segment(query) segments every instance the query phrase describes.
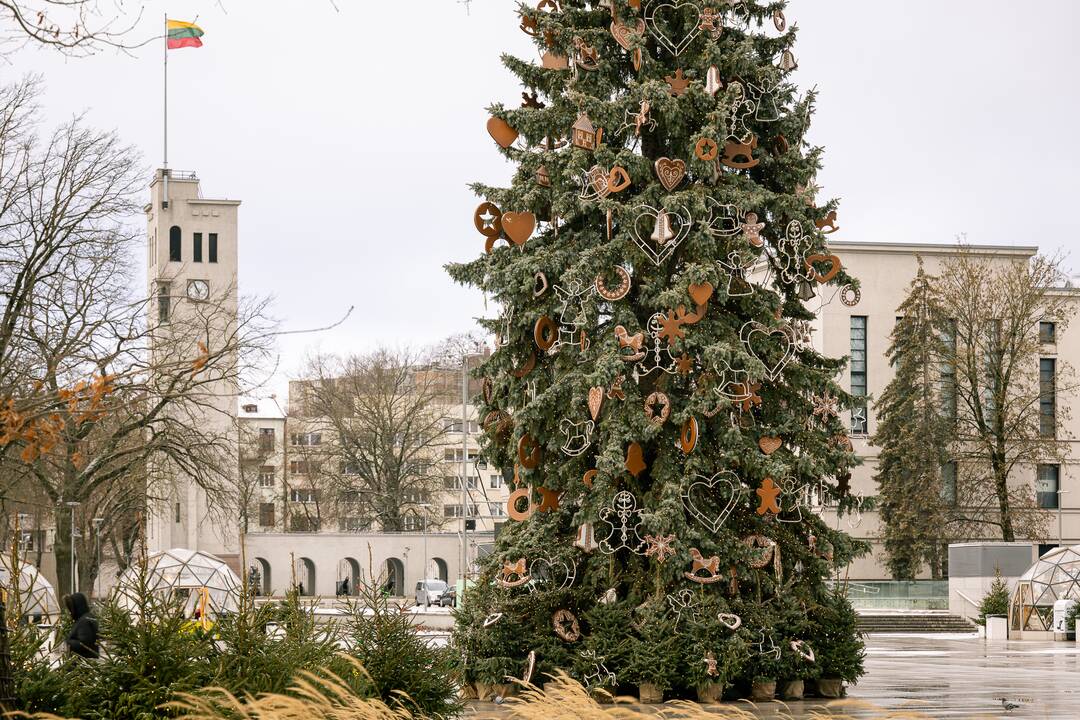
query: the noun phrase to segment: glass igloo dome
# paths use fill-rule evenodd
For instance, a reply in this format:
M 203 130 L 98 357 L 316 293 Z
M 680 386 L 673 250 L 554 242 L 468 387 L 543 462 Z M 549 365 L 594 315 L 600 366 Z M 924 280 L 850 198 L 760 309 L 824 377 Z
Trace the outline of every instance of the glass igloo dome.
M 1080 545 L 1054 548 L 1044 554 L 1018 579 L 1010 607 L 1010 624 L 1016 630 L 1046 631 L 1051 627 L 1054 602 L 1063 599 L 1080 600 Z
M 24 562 L 19 564 L 18 583 L 22 614 L 27 619 L 32 621 L 39 617 L 41 622 L 49 622 L 59 617 L 59 606 L 53 586 L 39 571 L 36 566 Z M 8 556 L 0 554 L 0 586 L 9 595 L 12 591 L 12 580 L 11 561 Z
M 180 548 L 150 554 L 147 559 L 146 581 L 151 592 L 170 598 L 179 598 L 184 602 L 187 613 L 191 614 L 200 602 L 203 595 L 207 596 L 207 612 L 212 615 L 237 611 L 241 589 L 240 579 L 222 560 L 208 553 Z M 138 602 L 135 590 L 139 582 L 139 567 L 133 566 L 127 569 L 120 578 L 115 591 L 118 603 L 130 611 L 138 608 Z

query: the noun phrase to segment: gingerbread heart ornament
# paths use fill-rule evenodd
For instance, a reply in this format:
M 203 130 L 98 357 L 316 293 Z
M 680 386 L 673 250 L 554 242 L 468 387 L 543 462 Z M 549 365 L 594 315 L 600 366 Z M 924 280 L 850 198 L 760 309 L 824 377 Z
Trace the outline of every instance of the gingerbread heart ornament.
M 814 279 L 819 283 L 826 283 L 833 279 L 839 272 L 842 266 L 841 260 L 838 256 L 830 254 L 812 254 L 806 257 L 805 262 L 807 269 L 811 272 Z M 820 273 L 814 265 L 818 263 L 830 263 L 830 269 L 825 273 Z
M 639 37 L 643 35 L 646 29 L 645 22 L 639 18 L 633 27 L 621 23 L 616 20 L 611 23 L 610 29 L 611 33 L 618 44 L 625 50 L 630 51 L 632 48 L 632 43 L 635 36 Z
M 503 231 L 512 242 L 519 246 L 524 245 L 534 232 L 536 225 L 536 218 L 534 214 L 530 212 L 514 213 L 516 212 L 507 212 L 502 215 L 502 225 Z
M 766 455 L 770 455 L 780 448 L 782 445 L 782 438 L 775 436 L 764 436 L 759 438 L 758 445 L 762 452 Z
M 601 386 L 590 387 L 588 394 L 588 407 L 593 420 L 597 422 L 604 399 L 605 388 Z
M 505 149 L 510 147 L 519 136 L 519 132 L 502 119 L 497 117 L 491 117 L 487 123 L 487 129 L 492 138 L 496 141 L 499 146 Z
M 686 170 L 686 163 L 680 159 L 671 159 L 666 157 L 662 157 L 655 162 L 655 170 L 660 181 L 664 188 L 670 192 L 680 184 L 685 176 Z
M 699 306 L 706 304 L 713 294 L 714 288 L 710 282 L 698 284 L 690 284 L 688 290 L 691 299 Z

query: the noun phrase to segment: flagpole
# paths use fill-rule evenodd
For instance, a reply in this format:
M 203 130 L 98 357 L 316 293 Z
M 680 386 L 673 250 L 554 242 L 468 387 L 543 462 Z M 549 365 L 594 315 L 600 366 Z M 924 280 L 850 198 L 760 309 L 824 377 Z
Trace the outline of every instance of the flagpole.
M 164 50 L 164 81 L 163 88 L 164 92 L 163 101 L 163 162 L 164 202 L 167 204 L 169 200 L 168 189 L 168 118 L 167 69 L 168 47 L 168 14 L 166 10 L 165 17 Z

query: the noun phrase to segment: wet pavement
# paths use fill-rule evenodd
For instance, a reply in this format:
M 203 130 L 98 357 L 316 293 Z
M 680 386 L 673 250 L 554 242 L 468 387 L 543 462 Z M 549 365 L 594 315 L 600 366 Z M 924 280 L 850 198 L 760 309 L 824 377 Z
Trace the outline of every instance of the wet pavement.
M 901 717 L 940 718 L 1080 718 L 1080 647 L 1073 642 L 1027 641 L 989 642 L 970 634 L 874 635 L 867 636 L 866 674 L 843 701 L 810 700 L 762 705 L 754 708 L 744 703 L 709 706 L 721 717 L 736 709 L 760 718 L 897 718 Z M 473 706 L 482 718 L 506 714 L 490 703 L 477 703 Z M 1002 696 L 1018 706 L 1008 711 L 1002 706 Z M 650 711 L 662 710 L 665 706 L 649 706 Z

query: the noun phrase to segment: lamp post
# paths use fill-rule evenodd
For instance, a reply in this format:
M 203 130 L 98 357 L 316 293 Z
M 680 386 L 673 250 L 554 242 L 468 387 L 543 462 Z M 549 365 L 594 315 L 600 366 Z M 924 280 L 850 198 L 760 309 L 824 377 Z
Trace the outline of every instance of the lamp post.
M 428 558 L 427 531 L 427 522 L 430 505 L 428 502 L 416 505 L 423 510 L 423 522 L 422 526 L 423 540 L 423 550 L 424 562 L 421 578 L 422 582 L 427 580 Z M 426 590 L 426 582 L 425 584 L 425 592 Z
M 466 348 L 462 349 L 459 356 L 461 375 L 461 418 L 462 426 L 461 491 L 462 525 L 460 555 L 461 562 L 460 573 L 463 585 L 467 578 L 469 563 L 468 534 L 469 504 L 468 485 L 468 442 L 469 438 L 468 409 L 469 396 L 468 391 L 468 379 L 469 361 L 474 358 L 480 358 L 485 357 L 485 353 L 479 351 L 484 345 L 480 342 L 472 343 L 473 353 Z
M 64 504 L 70 508 L 71 514 L 70 539 L 70 570 L 71 574 L 70 585 L 70 591 L 72 594 L 76 592 L 76 557 L 75 540 L 76 536 L 75 517 L 75 510 L 81 503 L 74 501 L 69 501 Z

